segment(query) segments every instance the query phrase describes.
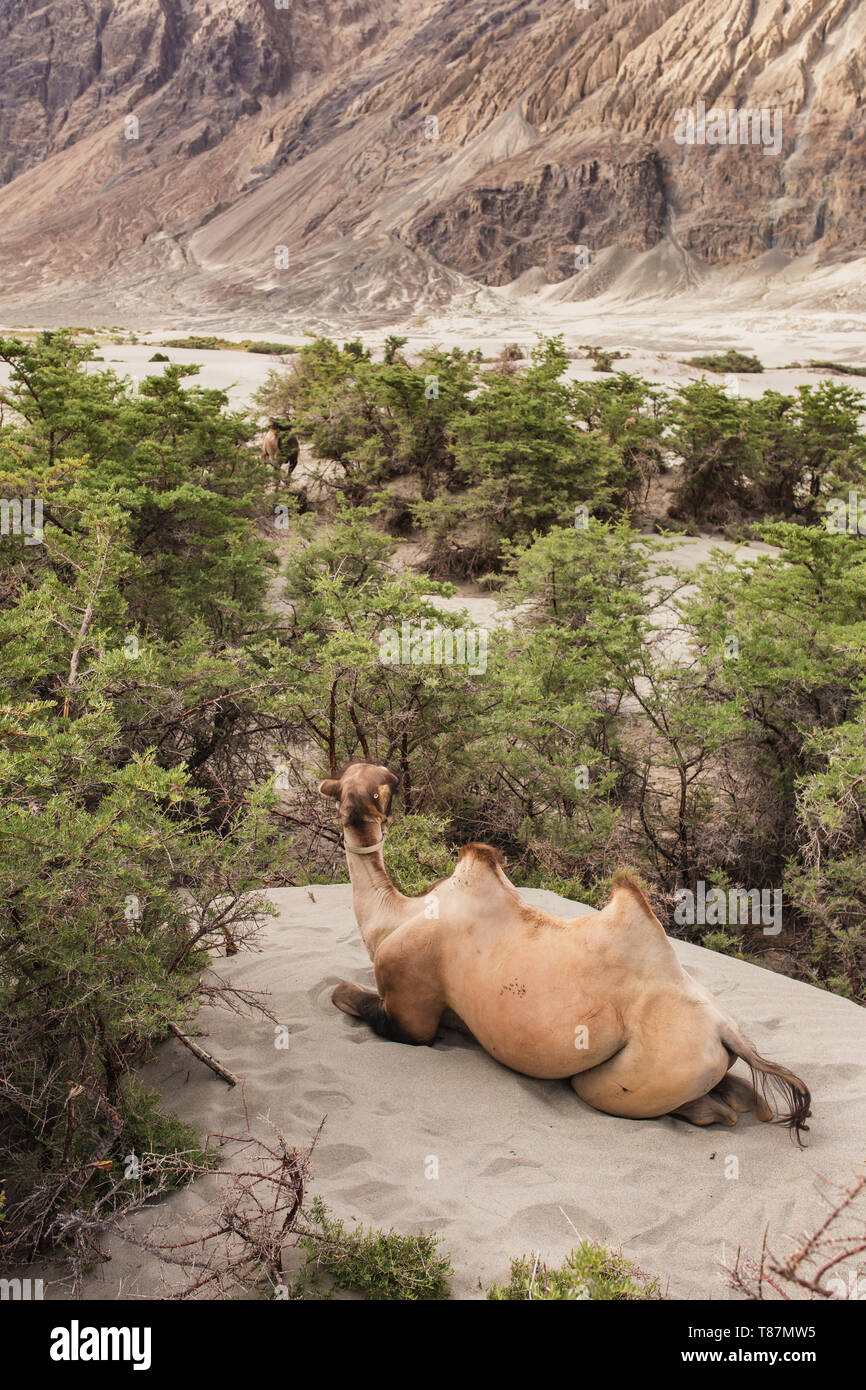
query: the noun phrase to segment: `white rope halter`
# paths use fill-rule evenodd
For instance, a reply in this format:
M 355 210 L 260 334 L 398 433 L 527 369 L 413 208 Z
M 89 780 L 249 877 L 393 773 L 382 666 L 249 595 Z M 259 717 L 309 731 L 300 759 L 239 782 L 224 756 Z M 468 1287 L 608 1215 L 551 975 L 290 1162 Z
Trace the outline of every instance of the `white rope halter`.
M 358 855 L 367 855 L 378 851 L 384 842 L 386 833 L 384 825 L 381 826 L 381 837 L 375 844 L 365 847 L 349 847 L 343 839 L 343 847 L 346 852 Z M 381 825 L 381 822 L 373 821 L 373 818 L 364 818 L 367 820 Z

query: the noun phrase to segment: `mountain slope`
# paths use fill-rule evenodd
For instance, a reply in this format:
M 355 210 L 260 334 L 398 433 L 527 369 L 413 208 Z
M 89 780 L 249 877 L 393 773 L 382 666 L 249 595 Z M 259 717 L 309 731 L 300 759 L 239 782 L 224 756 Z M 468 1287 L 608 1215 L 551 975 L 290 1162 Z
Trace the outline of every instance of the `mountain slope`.
M 851 0 L 592 0 L 584 10 L 570 0 L 361 0 L 277 9 L 272 0 L 52 0 L 5 0 L 0 17 L 0 309 L 112 305 L 115 317 L 209 311 L 276 322 L 327 310 L 383 320 L 414 308 L 441 305 L 460 290 L 507 284 L 535 268 L 576 298 L 588 293 L 595 261 L 613 265 L 605 247 L 641 253 L 666 241 L 685 264 L 729 265 L 772 250 L 825 263 L 862 254 L 866 216 L 866 6 Z M 781 121 L 778 154 L 750 144 L 678 144 L 677 111 L 712 106 L 769 108 Z M 591 265 L 575 273 L 575 245 L 586 246 Z

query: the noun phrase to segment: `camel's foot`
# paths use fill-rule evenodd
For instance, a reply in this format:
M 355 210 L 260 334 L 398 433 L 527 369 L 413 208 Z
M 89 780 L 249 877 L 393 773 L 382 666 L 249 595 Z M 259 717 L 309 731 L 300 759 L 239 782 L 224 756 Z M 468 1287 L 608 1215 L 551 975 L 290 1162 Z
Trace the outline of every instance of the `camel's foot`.
M 716 1098 L 716 1091 L 672 1110 L 671 1114 L 684 1119 L 695 1125 L 704 1126 L 716 1123 L 732 1126 L 738 1123 L 738 1112 L 723 1101 Z
M 379 996 L 372 991 L 367 990 L 346 981 L 342 981 L 332 990 L 331 1000 L 338 1009 L 354 1017 L 364 1018 L 363 1008 L 365 1004 L 369 1005 L 370 1001 L 379 1003 Z
M 758 1119 L 764 1123 L 773 1120 L 773 1111 L 765 1099 L 750 1082 L 742 1078 L 728 1074 L 713 1090 L 711 1094 L 725 1104 L 740 1112 L 755 1111 Z
M 766 1101 L 749 1082 L 739 1077 L 726 1075 L 708 1094 L 675 1110 L 671 1113 L 698 1125 L 720 1123 L 730 1126 L 737 1124 L 739 1113 L 755 1110 L 759 1120 L 765 1122 L 773 1119 L 773 1113 Z
M 388 1040 L 413 1045 L 419 1045 L 431 1042 L 433 1037 L 412 1036 L 386 1009 L 382 1000 L 377 993 L 343 981 L 333 989 L 331 998 L 336 1007 L 366 1023 L 376 1034 Z

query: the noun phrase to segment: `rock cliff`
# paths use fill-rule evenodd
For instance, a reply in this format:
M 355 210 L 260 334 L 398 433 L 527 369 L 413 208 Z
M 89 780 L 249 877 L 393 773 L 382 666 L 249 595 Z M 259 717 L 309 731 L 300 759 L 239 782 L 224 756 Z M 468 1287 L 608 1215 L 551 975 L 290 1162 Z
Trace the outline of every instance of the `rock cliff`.
M 866 5 L 853 0 L 346 0 L 4 0 L 0 22 L 0 307 L 112 303 L 116 315 L 183 313 L 206 304 L 215 312 L 274 318 L 330 305 L 383 320 L 414 306 L 440 304 L 469 282 L 498 287 L 532 270 L 582 296 L 576 246 L 592 259 L 611 247 L 641 253 L 667 240 L 684 263 L 729 266 L 772 250 L 827 263 L 863 254 L 866 219 Z M 733 123 L 746 142 L 713 138 L 713 111 L 765 111 L 766 127 Z M 691 140 L 681 137 L 685 111 L 709 116 Z

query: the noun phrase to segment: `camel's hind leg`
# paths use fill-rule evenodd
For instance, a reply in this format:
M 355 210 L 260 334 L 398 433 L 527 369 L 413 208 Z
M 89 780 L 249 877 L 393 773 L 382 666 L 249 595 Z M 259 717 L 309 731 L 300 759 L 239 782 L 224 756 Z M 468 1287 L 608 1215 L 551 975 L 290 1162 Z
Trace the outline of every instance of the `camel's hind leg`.
M 606 1061 L 570 1078 L 570 1084 L 580 1098 L 595 1108 L 614 1115 L 635 1119 L 658 1118 L 697 1104 L 713 1090 L 723 1078 L 729 1063 L 728 1054 L 716 1037 L 694 1035 L 677 1048 L 672 1049 L 668 1038 L 663 1036 L 652 1045 L 633 1039 Z
M 713 1092 L 681 1106 L 670 1112 L 673 1116 L 685 1119 L 693 1124 L 703 1126 L 718 1123 L 730 1126 L 737 1125 L 738 1115 L 736 1110 L 718 1098 L 718 1087 Z
M 457 1031 L 474 1040 L 474 1035 L 462 1019 L 450 1008 L 446 1007 L 442 1012 L 439 1027 L 445 1029 L 451 1029 Z
M 719 1100 L 739 1112 L 755 1111 L 760 1121 L 767 1122 L 773 1119 L 773 1112 L 766 1100 L 749 1081 L 729 1073 L 714 1089 L 711 1094 Z
M 768 1104 L 750 1083 L 739 1077 L 727 1075 L 706 1095 L 675 1109 L 671 1113 L 697 1125 L 719 1123 L 732 1126 L 737 1124 L 739 1113 L 755 1110 L 760 1120 L 767 1121 L 773 1119 L 773 1113 Z

